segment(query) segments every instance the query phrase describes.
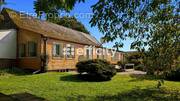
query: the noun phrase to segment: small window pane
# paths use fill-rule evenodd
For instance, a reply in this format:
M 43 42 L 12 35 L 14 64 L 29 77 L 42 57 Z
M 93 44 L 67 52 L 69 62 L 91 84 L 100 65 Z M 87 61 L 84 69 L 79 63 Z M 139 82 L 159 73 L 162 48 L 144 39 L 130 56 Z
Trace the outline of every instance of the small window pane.
M 19 47 L 19 57 L 25 57 L 26 53 L 26 45 L 24 44 L 20 44 Z
M 87 49 L 86 52 L 86 58 L 88 59 L 92 59 L 93 57 L 93 50 L 91 50 Z
M 62 44 L 54 44 L 53 47 L 53 56 L 56 57 L 63 57 L 63 53 Z
M 28 53 L 30 57 L 34 57 L 37 56 L 37 44 L 34 42 L 28 42 Z
M 70 44 L 66 45 L 66 57 L 69 58 L 74 58 L 75 56 L 75 49 L 73 45 L 68 45 Z

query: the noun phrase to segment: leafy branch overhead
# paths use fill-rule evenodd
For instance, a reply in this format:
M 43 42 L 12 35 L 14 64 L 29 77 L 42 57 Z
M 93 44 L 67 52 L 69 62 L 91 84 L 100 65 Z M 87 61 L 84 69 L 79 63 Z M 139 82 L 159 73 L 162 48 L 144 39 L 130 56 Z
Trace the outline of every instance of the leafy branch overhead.
M 34 1 L 34 6 L 35 12 L 39 15 L 37 16 L 41 17 L 43 13 L 47 15 L 49 12 L 50 13 L 54 14 L 58 14 L 59 11 L 68 11 L 72 10 L 76 3 L 79 2 L 83 2 L 86 0 L 38 0 Z M 49 18 L 50 17 L 46 16 L 47 21 Z
M 128 37 L 136 39 L 132 45 L 132 48 L 136 48 L 140 46 L 146 46 L 148 41 L 151 37 L 153 31 L 156 30 L 158 25 L 172 23 L 177 23 L 177 18 L 179 17 L 178 12 L 179 4 L 178 0 L 99 0 L 99 2 L 92 6 L 94 15 L 90 22 L 92 26 L 98 26 L 99 30 L 103 33 L 104 33 L 104 38 L 107 42 L 112 41 L 118 38 L 122 40 L 124 40 Z M 122 44 L 122 41 L 120 41 L 119 44 Z
M 177 58 L 180 57 L 179 51 L 180 51 L 180 13 L 179 9 L 180 5 L 180 0 L 100 0 L 96 4 L 92 6 L 94 15 L 90 22 L 92 26 L 98 26 L 99 30 L 104 34 L 103 40 L 107 42 L 112 41 L 117 41 L 115 46 L 119 47 L 123 45 L 122 40 L 129 38 L 135 39 L 133 40 L 135 41 L 131 44 L 131 48 L 136 49 L 145 53 L 144 56 L 144 63 L 147 69 L 147 72 L 151 74 L 158 74 L 156 75 L 167 74 L 171 70 L 178 68 L 178 62 Z
M 58 16 L 59 12 L 64 11 L 68 12 L 73 9 L 73 8 L 77 2 L 85 2 L 85 0 L 38 0 L 34 1 L 34 7 L 35 11 L 40 18 L 41 18 L 43 14 L 45 14 L 46 20 L 47 20 L 54 23 L 76 30 L 89 34 L 89 32 L 84 26 L 84 25 L 75 18 L 73 17 L 62 17 Z M 50 16 L 52 15 L 53 13 L 53 16 Z M 48 15 L 49 13 L 50 15 Z

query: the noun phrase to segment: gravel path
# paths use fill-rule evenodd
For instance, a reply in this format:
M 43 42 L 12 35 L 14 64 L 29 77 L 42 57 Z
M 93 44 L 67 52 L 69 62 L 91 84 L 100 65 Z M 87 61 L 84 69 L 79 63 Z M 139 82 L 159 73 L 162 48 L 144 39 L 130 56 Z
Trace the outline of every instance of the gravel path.
M 121 75 L 128 74 L 137 74 L 138 76 L 138 74 L 142 75 L 146 74 L 146 72 L 134 70 L 135 69 L 126 69 L 126 71 L 124 72 L 120 72 L 117 74 L 123 74 Z

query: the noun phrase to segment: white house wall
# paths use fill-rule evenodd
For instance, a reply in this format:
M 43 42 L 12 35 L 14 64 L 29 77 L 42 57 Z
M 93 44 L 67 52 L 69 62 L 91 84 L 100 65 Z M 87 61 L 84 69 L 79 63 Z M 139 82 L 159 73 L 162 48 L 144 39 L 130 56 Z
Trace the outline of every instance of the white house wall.
M 0 30 L 0 59 L 16 59 L 16 52 L 17 44 L 16 46 L 17 42 L 17 37 L 16 39 L 17 35 L 16 30 L 12 29 L 8 30 Z

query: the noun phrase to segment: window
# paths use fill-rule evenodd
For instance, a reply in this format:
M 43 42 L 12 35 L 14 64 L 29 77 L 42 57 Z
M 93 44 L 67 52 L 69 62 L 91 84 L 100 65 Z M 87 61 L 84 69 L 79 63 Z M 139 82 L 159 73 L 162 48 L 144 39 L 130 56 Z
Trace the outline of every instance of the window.
M 103 54 L 101 49 L 97 50 L 97 59 L 103 59 Z
M 33 57 L 37 56 L 37 44 L 34 42 L 28 42 L 28 55 L 29 57 Z
M 86 58 L 88 59 L 92 59 L 93 57 L 93 50 L 91 49 L 86 49 Z
M 75 56 L 75 49 L 73 45 L 67 44 L 66 47 L 65 51 L 66 55 L 66 58 L 74 58 Z
M 26 55 L 26 45 L 24 44 L 20 44 L 19 47 L 19 57 L 25 57 Z
M 53 45 L 53 56 L 56 57 L 63 57 L 63 54 L 62 51 L 63 53 L 62 48 L 62 44 L 57 44 L 57 43 Z

